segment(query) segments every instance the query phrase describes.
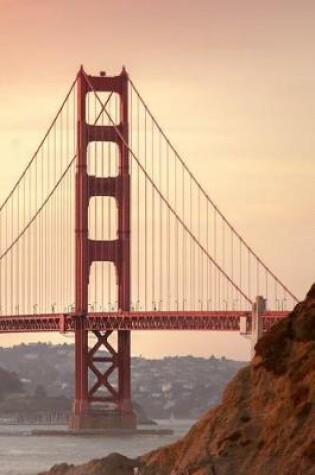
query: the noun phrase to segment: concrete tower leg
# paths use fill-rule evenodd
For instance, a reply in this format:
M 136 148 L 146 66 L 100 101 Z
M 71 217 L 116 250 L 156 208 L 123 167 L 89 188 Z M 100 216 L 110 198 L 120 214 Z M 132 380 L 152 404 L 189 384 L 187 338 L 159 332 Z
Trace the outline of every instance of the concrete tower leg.
M 257 296 L 252 308 L 252 323 L 251 346 L 251 353 L 254 357 L 255 350 L 255 346 L 257 342 L 263 333 L 263 315 L 266 309 L 266 300 L 261 296 Z

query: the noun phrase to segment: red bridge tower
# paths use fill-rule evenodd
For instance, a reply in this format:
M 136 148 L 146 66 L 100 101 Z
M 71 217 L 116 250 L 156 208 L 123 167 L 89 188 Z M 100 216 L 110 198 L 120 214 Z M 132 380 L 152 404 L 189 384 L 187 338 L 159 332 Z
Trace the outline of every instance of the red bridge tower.
M 104 76 L 88 76 L 81 67 L 77 80 L 77 113 L 78 117 L 77 132 L 76 194 L 75 267 L 75 399 L 69 425 L 72 430 L 119 428 L 134 428 L 137 420 L 132 410 L 131 399 L 130 350 L 130 331 L 118 331 L 117 351 L 108 341 L 111 331 L 93 331 L 97 341 L 93 348 L 89 348 L 86 318 L 88 311 L 88 293 L 90 269 L 92 263 L 96 261 L 108 261 L 115 265 L 118 284 L 118 306 L 121 311 L 130 311 L 130 186 L 128 136 L 128 76 L 124 68 L 119 76 L 110 77 Z M 89 239 L 88 230 L 89 199 L 96 196 L 112 197 L 116 200 L 118 211 L 118 239 L 103 241 Z M 101 92 L 118 93 L 120 100 L 120 121 L 119 125 L 92 125 L 87 123 L 86 114 L 86 99 L 88 92 Z M 115 143 L 119 150 L 119 169 L 116 177 L 99 177 L 88 175 L 87 168 L 87 148 L 90 141 L 103 141 Z M 118 388 L 112 386 L 109 379 L 114 370 L 118 372 Z M 110 355 L 98 356 L 97 352 L 103 345 Z M 96 382 L 89 388 L 89 371 L 94 374 Z M 102 390 L 106 389 L 106 396 Z

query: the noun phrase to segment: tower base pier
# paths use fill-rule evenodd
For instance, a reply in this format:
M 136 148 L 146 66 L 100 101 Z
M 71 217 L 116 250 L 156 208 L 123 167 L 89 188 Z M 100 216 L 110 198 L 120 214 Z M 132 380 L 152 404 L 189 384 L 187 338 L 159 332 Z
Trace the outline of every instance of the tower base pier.
M 122 413 L 118 411 L 91 411 L 87 413 L 75 414 L 71 414 L 69 418 L 69 429 L 72 431 L 102 431 L 135 430 L 137 426 L 137 420 L 136 416 L 133 412 L 129 413 Z

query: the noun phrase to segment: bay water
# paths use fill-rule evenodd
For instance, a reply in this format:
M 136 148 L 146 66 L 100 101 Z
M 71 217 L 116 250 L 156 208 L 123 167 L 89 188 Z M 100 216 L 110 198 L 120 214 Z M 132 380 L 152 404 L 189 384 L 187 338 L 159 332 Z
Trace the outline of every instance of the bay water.
M 36 475 L 41 471 L 47 470 L 55 464 L 64 462 L 78 464 L 86 462 L 94 458 L 101 458 L 113 452 L 117 452 L 130 457 L 136 457 L 156 448 L 176 441 L 186 433 L 195 421 L 189 420 L 174 420 L 170 421 L 158 421 L 158 425 L 151 428 L 171 429 L 175 432 L 171 435 L 141 435 L 115 436 L 73 436 L 69 435 L 55 436 L 31 436 L 32 429 L 50 430 L 65 430 L 66 426 L 38 426 L 0 425 L 0 475 Z M 146 426 L 147 430 L 152 426 Z

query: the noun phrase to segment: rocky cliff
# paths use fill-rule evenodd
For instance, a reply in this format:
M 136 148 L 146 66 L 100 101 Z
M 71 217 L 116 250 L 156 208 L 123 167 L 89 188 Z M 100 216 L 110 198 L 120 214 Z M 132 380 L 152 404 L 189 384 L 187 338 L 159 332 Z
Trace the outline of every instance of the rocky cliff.
M 227 387 L 220 405 L 206 413 L 192 428 L 184 438 L 175 444 L 154 451 L 142 457 L 136 462 L 113 455 L 103 460 L 79 467 L 60 466 L 48 473 L 52 475 L 126 475 L 133 473 L 133 467 L 140 466 L 140 475 L 268 475 L 272 474 L 287 475 L 315 475 L 315 285 L 313 285 L 305 300 L 297 305 L 293 312 L 286 319 L 275 325 L 259 341 L 256 346 L 256 353 L 250 365 L 241 370 Z M 109 463 L 117 463 L 119 468 L 106 469 Z

